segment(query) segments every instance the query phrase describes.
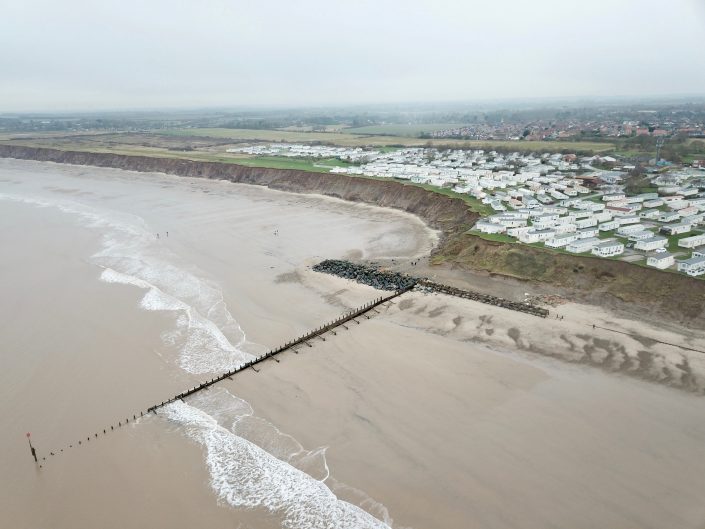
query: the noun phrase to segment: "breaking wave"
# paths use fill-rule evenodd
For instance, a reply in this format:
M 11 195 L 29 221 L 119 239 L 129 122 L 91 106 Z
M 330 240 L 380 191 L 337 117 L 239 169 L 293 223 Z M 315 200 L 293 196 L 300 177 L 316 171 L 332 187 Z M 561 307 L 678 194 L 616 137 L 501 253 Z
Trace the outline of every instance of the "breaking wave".
M 313 528 L 347 529 L 386 528 L 390 527 L 355 505 L 338 499 L 325 484 L 290 464 L 277 458 L 254 443 L 234 433 L 207 413 L 192 405 L 177 401 L 164 408 L 167 417 L 184 428 L 188 436 L 204 447 L 211 478 L 211 486 L 221 500 L 234 507 L 263 508 L 281 520 L 281 526 L 290 529 Z
M 351 489 L 331 478 L 325 455 L 326 447 L 307 450 L 291 436 L 282 432 L 271 423 L 256 416 L 250 405 L 221 387 L 189 397 L 189 404 L 177 401 L 164 408 L 168 419 L 182 428 L 186 435 L 204 447 L 212 486 L 219 499 L 234 507 L 265 509 L 288 529 L 363 529 L 390 528 L 391 521 L 385 508 L 358 490 L 355 501 L 376 513 L 382 521 L 355 505 L 337 498 L 332 490 Z M 0 193 L 0 199 L 25 203 L 40 207 L 52 207 L 81 218 L 88 227 L 99 228 L 102 234 L 101 248 L 90 260 L 102 268 L 100 279 L 107 283 L 129 285 L 146 290 L 139 304 L 144 310 L 170 312 L 175 314 L 175 327 L 162 333 L 166 346 L 178 350 L 178 366 L 192 374 L 221 373 L 253 358 L 245 349 L 258 346 L 247 341 L 245 333 L 228 310 L 221 291 L 215 284 L 198 276 L 198 272 L 172 263 L 176 258 L 159 245 L 141 217 L 129 214 L 96 209 L 81 203 Z

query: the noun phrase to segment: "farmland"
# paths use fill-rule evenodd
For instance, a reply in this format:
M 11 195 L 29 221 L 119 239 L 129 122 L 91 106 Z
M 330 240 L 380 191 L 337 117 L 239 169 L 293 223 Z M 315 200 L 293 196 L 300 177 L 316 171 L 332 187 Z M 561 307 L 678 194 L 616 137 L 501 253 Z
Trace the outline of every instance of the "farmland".
M 424 146 L 446 146 L 451 148 L 490 149 L 512 149 L 522 151 L 532 150 L 542 152 L 608 152 L 614 149 L 614 144 L 607 142 L 534 141 L 481 140 L 440 139 L 436 140 L 386 135 L 364 135 L 347 132 L 338 133 L 243 129 L 207 128 L 190 128 L 188 129 L 169 129 L 155 133 L 169 136 L 192 137 L 202 137 L 239 142 L 253 141 L 272 142 L 293 142 L 308 143 L 315 142 L 328 143 L 347 147 L 368 146 L 397 146 L 401 147 Z

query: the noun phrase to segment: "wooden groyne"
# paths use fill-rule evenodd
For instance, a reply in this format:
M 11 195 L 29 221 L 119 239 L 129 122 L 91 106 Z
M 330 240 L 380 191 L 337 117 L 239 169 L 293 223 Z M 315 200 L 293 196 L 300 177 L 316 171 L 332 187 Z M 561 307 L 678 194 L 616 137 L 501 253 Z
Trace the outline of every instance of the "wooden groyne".
M 361 323 L 356 319 L 361 317 L 370 318 L 367 313 L 409 291 L 411 287 L 407 288 L 398 290 L 389 295 L 377 298 L 354 310 L 345 313 L 339 317 L 307 333 L 272 350 L 238 366 L 220 375 L 173 396 L 166 400 L 151 406 L 144 410 L 130 415 L 114 424 L 100 430 L 62 448 L 52 450 L 48 453 L 48 457 L 57 456 L 65 451 L 82 445 L 98 438 L 129 424 L 149 413 L 157 413 L 158 409 L 169 404 L 187 397 L 204 390 L 226 379 L 232 380 L 233 375 L 250 368 L 258 372 L 255 366 L 270 359 L 280 362 L 277 355 L 289 350 L 296 352 L 296 346 L 303 346 L 314 347 L 308 342 L 317 338 L 325 340 L 324 334 L 335 333 L 336 328 L 341 327 L 350 322 Z M 46 462 L 47 454 L 40 458 L 41 462 Z M 41 468 L 42 463 L 38 463 Z
M 202 383 L 167 400 L 148 408 L 147 412 L 156 412 L 157 409 L 175 401 L 183 399 L 231 377 L 239 372 L 257 365 L 271 358 L 278 362 L 277 355 L 291 349 L 304 344 L 310 346 L 309 341 L 318 337 L 322 338 L 325 334 L 346 323 L 354 320 L 379 306 L 392 300 L 410 289 L 410 288 L 396 291 L 391 295 L 377 298 L 363 306 L 301 336 L 276 348 L 210 380 Z

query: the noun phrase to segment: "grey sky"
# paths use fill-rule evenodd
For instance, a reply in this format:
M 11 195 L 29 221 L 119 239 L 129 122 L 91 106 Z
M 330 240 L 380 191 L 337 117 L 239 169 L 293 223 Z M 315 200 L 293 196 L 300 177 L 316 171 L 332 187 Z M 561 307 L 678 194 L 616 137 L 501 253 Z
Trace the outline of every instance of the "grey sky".
M 705 94 L 705 0 L 361 0 L 342 2 L 334 0 L 206 0 L 189 2 L 173 0 L 1 0 L 0 8 L 0 111 L 29 110 L 63 110 L 195 106 L 304 105 L 424 101 L 470 101 L 480 99 L 571 96 Z

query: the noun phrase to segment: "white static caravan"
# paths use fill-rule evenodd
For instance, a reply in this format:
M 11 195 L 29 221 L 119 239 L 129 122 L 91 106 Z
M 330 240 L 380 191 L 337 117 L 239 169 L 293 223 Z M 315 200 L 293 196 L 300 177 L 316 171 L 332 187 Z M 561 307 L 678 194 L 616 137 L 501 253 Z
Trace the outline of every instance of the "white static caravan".
M 636 250 L 651 251 L 656 250 L 660 248 L 664 248 L 668 242 L 668 239 L 665 237 L 659 236 L 656 236 L 636 242 L 634 247 Z
M 690 206 L 679 210 L 678 213 L 681 218 L 685 218 L 698 214 L 699 208 Z
M 624 244 L 618 241 L 603 241 L 595 245 L 592 249 L 592 254 L 601 257 L 610 257 L 622 254 L 625 248 Z
M 705 244 L 705 234 L 700 234 L 695 236 L 687 237 L 683 238 L 678 241 L 678 246 L 684 248 L 694 248 Z
M 659 199 L 654 199 L 656 200 L 648 200 L 643 202 L 644 209 L 645 208 L 655 208 L 660 206 L 664 203 L 663 201 Z
M 558 248 L 564 247 L 578 239 L 578 233 L 564 233 L 555 235 L 554 238 L 548 240 L 544 243 L 547 247 Z
M 675 235 L 689 233 L 692 229 L 692 224 L 684 222 L 680 223 L 667 225 L 662 226 L 661 232 L 667 235 Z
M 496 234 L 503 233 L 508 229 L 501 224 L 490 222 L 484 219 L 476 222 L 474 228 L 479 231 L 483 233 L 490 234 Z
M 646 263 L 648 266 L 654 267 L 662 270 L 670 267 L 675 264 L 675 259 L 673 255 L 667 252 L 659 253 L 648 254 Z
M 600 231 L 610 231 L 618 229 L 620 226 L 619 222 L 614 220 L 610 220 L 612 221 L 605 222 L 598 225 L 599 232 Z
M 678 262 L 678 271 L 683 272 L 693 277 L 698 276 L 705 274 L 705 257 L 694 257 L 689 259 Z
M 621 226 L 639 223 L 641 219 L 638 215 L 629 215 L 627 216 L 623 216 L 618 219 L 620 223 Z
M 599 231 L 597 227 L 591 227 L 587 228 L 584 228 L 577 231 L 578 235 L 580 239 L 584 239 L 588 238 L 597 237 Z
M 578 229 L 586 228 L 590 227 L 597 226 L 597 219 L 593 218 L 595 217 L 593 216 L 587 218 L 581 219 L 575 221 L 575 224 Z
M 633 233 L 628 236 L 629 241 L 634 242 L 647 239 L 654 236 L 653 232 L 646 230 L 645 230 Z
M 633 233 L 639 232 L 640 231 L 644 231 L 644 226 L 640 224 L 629 224 L 631 225 L 622 226 L 617 229 L 617 234 L 623 236 L 627 236 Z
M 586 252 L 591 251 L 593 247 L 603 241 L 597 238 L 588 238 L 586 239 L 582 239 L 575 241 L 567 246 L 566 249 L 568 252 L 575 253 L 582 253 Z
M 612 215 L 610 212 L 604 211 L 602 212 L 596 213 L 594 214 L 594 218 L 598 223 L 610 221 L 612 219 Z
M 658 220 L 661 222 L 674 222 L 679 220 L 680 216 L 677 212 L 669 211 L 670 212 L 665 212 L 661 214 Z
M 643 211 L 639 213 L 640 218 L 654 220 L 659 219 L 661 213 L 660 210 L 646 210 L 648 211 Z
M 528 244 L 538 242 L 543 242 L 550 239 L 555 237 L 556 233 L 555 230 L 545 229 L 547 230 L 531 230 L 527 232 L 522 234 L 518 237 L 520 242 Z

